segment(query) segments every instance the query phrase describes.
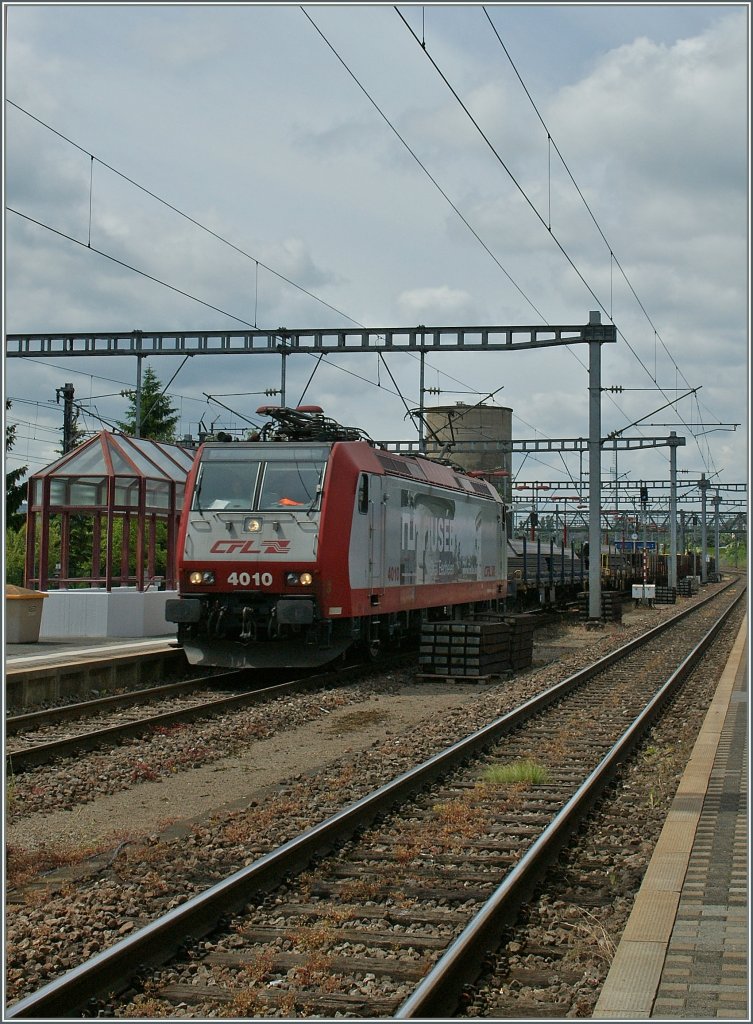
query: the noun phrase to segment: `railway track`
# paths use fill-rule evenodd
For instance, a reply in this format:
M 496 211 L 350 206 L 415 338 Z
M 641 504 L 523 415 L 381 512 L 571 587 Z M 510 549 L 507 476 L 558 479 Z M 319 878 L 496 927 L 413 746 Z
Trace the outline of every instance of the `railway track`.
M 33 732 L 49 727 L 57 727 L 65 723 L 83 719 L 90 719 L 112 711 L 192 693 L 198 690 L 206 690 L 211 682 L 232 682 L 241 678 L 241 673 L 224 673 L 216 676 L 197 678 L 135 690 L 85 701 L 79 701 L 37 711 L 32 711 L 6 717 L 6 736 Z
M 9 1017 L 98 1013 L 104 1004 L 89 1002 L 93 992 L 106 1001 L 105 1014 L 113 1013 L 109 993 L 126 989 L 125 1000 L 145 991 L 168 1017 L 171 1004 L 189 1003 L 191 1015 L 251 1015 L 272 1009 L 301 1014 L 341 1012 L 359 1016 L 444 1016 L 480 960 L 585 813 L 716 634 L 724 618 L 708 628 L 711 609 L 706 601 L 576 674 L 221 882 L 11 1008 Z M 517 763 L 533 757 L 548 773 L 541 782 L 504 789 L 486 774 L 501 761 Z M 189 954 L 150 978 L 144 965 L 162 965 L 181 946 Z M 386 816 L 395 804 L 404 804 L 402 811 Z M 218 927 L 210 942 L 198 941 Z
M 218 696 L 216 692 L 207 698 L 208 687 L 231 686 L 248 679 L 248 671 L 229 672 L 32 713 L 6 718 L 6 760 L 8 769 L 18 773 L 50 762 L 143 735 L 153 730 L 222 714 L 286 696 L 356 678 L 364 672 L 364 665 L 354 665 L 285 682 Z M 92 730 L 86 720 L 101 715 L 109 715 L 107 722 Z M 383 666 L 397 665 L 405 661 L 405 654 L 380 661 Z M 135 706 L 135 712 L 124 715 L 122 709 Z M 154 702 L 161 704 L 155 711 Z

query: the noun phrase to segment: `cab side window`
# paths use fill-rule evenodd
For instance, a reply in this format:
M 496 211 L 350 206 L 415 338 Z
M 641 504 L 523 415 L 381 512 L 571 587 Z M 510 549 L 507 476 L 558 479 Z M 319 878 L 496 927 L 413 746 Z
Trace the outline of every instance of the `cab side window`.
M 357 497 L 357 506 L 360 514 L 365 514 L 368 512 L 369 498 L 369 480 L 367 474 L 363 473 L 360 476 Z

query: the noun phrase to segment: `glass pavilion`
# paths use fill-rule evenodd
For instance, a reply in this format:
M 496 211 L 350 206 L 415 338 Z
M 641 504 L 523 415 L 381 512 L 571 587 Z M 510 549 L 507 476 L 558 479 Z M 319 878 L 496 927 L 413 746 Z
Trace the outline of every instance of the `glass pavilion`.
M 176 543 L 187 475 L 191 467 L 194 453 L 190 448 L 103 431 L 29 479 L 25 577 L 26 587 L 42 590 L 87 587 L 110 589 L 117 587 L 176 589 Z

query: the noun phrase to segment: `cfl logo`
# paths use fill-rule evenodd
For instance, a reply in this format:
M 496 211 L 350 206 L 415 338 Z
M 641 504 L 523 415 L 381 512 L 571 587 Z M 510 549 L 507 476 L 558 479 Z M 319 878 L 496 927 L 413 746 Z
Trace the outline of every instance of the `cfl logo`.
M 287 540 L 267 540 L 261 541 L 261 547 L 257 547 L 255 541 L 249 540 L 218 540 L 211 546 L 210 553 L 217 554 L 263 554 L 270 555 L 287 553 L 291 542 Z

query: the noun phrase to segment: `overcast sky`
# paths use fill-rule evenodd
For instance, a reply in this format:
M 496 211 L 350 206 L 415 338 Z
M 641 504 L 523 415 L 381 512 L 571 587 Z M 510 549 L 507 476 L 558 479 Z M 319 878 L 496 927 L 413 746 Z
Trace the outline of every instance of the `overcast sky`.
M 629 436 L 687 436 L 677 462 L 688 479 L 746 481 L 748 429 L 748 4 L 411 6 L 383 5 L 5 5 L 5 332 L 307 328 L 583 324 L 596 308 L 618 328 L 618 343 L 602 349 L 602 383 L 625 391 L 603 396 L 603 434 L 630 426 Z M 428 356 L 426 385 L 442 391 L 429 401 L 474 403 L 496 390 L 495 403 L 512 408 L 515 438 L 588 436 L 587 349 Z M 55 459 L 63 420 L 55 389 L 70 381 L 84 410 L 78 425 L 93 431 L 126 416 L 119 390 L 135 383 L 134 358 L 5 359 L 5 388 L 18 441 L 5 466 L 38 470 Z M 377 439 L 416 439 L 417 430 L 405 411 L 419 402 L 419 360 L 404 353 L 387 356 L 390 374 L 372 353 L 323 360 L 304 397 L 338 420 L 362 427 Z M 187 362 L 169 388 L 184 435 L 206 426 L 240 429 L 281 380 L 278 356 L 199 357 Z M 530 455 L 512 462 L 520 480 L 558 480 L 582 472 L 578 455 Z M 668 478 L 668 449 L 619 454 L 617 471 L 634 479 Z M 297 403 L 315 366 L 310 354 L 287 359 L 288 404 Z M 149 360 L 164 385 L 179 368 L 178 357 Z M 144 188 L 232 244 L 226 244 L 147 194 Z M 615 474 L 614 456 L 603 455 L 603 474 Z M 653 412 L 692 389 L 701 389 L 671 407 Z

